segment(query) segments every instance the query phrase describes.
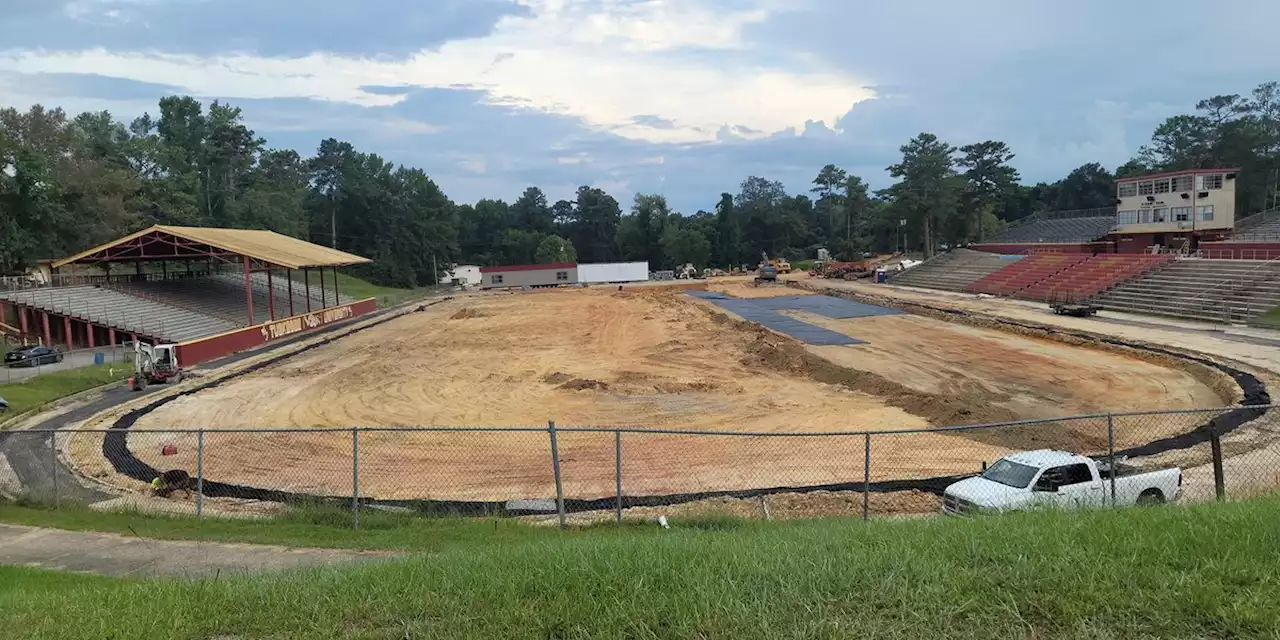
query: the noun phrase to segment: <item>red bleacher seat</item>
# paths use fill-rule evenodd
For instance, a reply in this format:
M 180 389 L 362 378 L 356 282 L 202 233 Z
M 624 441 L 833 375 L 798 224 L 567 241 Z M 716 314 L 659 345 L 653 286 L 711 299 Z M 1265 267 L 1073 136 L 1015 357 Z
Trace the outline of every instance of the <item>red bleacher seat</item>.
M 968 289 L 972 292 L 1011 296 L 1042 301 L 1079 301 L 1095 296 L 1130 278 L 1137 276 L 1172 259 L 1169 255 L 1137 255 L 1109 254 L 1093 256 L 1086 254 L 1034 254 L 1026 257 L 973 283 Z

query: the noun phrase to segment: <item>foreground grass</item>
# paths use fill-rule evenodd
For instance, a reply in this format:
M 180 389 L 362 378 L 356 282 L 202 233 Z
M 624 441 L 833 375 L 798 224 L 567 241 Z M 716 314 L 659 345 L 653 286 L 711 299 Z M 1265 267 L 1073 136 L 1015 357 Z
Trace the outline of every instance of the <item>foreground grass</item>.
M 525 526 L 511 519 L 487 518 L 426 518 L 386 511 L 362 510 L 360 529 L 351 529 L 351 512 L 345 509 L 322 507 L 303 507 L 271 520 L 196 519 L 187 517 L 130 513 L 103 513 L 78 505 L 62 505 L 56 510 L 46 505 L 28 506 L 32 501 L 24 500 L 17 504 L 0 502 L 0 522 L 81 531 L 98 531 L 152 539 L 239 542 L 301 547 L 423 551 L 437 551 L 457 545 L 494 544 L 559 536 L 554 528 Z
M 126 379 L 132 374 L 133 370 L 130 364 L 117 362 L 107 364 L 41 374 L 21 382 L 0 385 L 0 393 L 10 404 L 9 416 L 38 408 L 60 398 L 112 382 Z
M 726 531 L 682 527 L 611 534 L 597 531 L 537 536 L 497 544 L 487 540 L 397 562 L 220 581 L 152 582 L 54 577 L 38 570 L 11 569 L 0 572 L 0 627 L 20 637 L 63 638 L 267 638 L 594 638 L 598 637 L 771 638 L 1272 637 L 1280 625 L 1280 546 L 1280 499 L 1246 503 L 1087 513 L 1039 513 L 987 518 L 872 522 L 830 520 L 783 524 L 752 524 Z
M 1253 320 L 1252 324 L 1268 328 L 1280 329 L 1280 306 L 1258 317 Z

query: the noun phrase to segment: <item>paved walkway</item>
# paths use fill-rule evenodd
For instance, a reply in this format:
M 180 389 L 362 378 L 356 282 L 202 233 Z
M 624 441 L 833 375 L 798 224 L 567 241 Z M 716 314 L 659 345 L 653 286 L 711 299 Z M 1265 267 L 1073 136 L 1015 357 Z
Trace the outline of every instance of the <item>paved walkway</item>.
M 226 577 L 261 571 L 367 562 L 393 557 L 390 553 L 323 549 L 296 549 L 274 546 L 210 542 L 155 540 L 94 532 L 78 532 L 0 524 L 0 564 L 92 573 L 121 577 L 171 577 L 195 579 L 216 576 Z

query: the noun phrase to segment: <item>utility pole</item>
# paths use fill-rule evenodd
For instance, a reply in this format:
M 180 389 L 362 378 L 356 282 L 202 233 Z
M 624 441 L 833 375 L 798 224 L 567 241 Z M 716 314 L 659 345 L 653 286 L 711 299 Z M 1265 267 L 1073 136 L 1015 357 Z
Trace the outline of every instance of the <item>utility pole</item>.
M 333 198 L 332 192 L 330 192 L 331 226 L 331 247 L 336 249 L 336 204 Z
M 433 277 L 433 284 L 438 286 L 440 283 L 436 261 L 436 257 L 434 253 L 432 255 L 432 259 L 433 271 L 432 269 Z

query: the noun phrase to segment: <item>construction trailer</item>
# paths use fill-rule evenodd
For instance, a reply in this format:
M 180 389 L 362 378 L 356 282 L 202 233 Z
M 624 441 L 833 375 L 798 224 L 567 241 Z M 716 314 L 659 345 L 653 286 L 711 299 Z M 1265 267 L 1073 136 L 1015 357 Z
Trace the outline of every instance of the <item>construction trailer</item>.
M 649 280 L 649 264 L 645 262 L 624 262 L 622 263 L 608 263 L 578 264 L 578 282 L 586 284 L 638 282 Z
M 481 286 L 484 289 L 533 287 L 545 287 L 575 284 L 579 282 L 578 265 L 574 263 L 556 263 L 553 264 L 519 265 L 484 267 L 480 269 L 483 280 Z

